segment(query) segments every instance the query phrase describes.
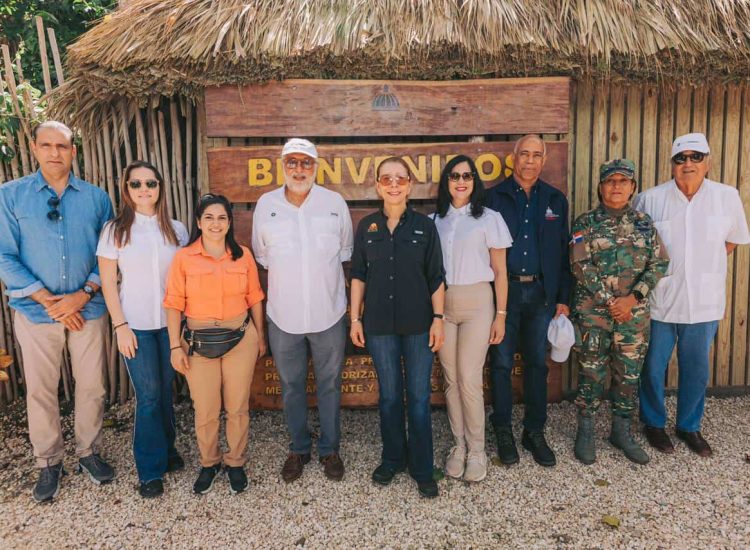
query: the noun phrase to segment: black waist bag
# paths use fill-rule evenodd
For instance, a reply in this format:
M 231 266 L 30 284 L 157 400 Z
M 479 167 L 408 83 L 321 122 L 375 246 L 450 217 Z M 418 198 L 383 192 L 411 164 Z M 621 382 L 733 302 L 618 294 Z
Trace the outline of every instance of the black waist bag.
M 188 355 L 192 356 L 195 351 L 200 355 L 207 358 L 218 358 L 224 355 L 234 348 L 243 338 L 250 319 L 249 312 L 241 327 L 235 329 L 215 328 L 211 328 L 195 330 L 188 329 L 186 323 L 183 327 L 183 337 L 189 346 Z

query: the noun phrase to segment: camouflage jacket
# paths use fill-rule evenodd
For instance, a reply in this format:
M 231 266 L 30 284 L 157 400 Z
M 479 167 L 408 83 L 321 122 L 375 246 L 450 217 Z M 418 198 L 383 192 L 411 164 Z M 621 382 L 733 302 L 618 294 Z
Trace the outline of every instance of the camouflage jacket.
M 653 290 L 668 268 L 669 261 L 666 249 L 659 239 L 651 219 L 647 214 L 633 210 L 630 206 L 620 215 L 613 215 L 600 204 L 598 207 L 578 217 L 573 224 L 570 245 L 571 268 L 576 280 L 574 302 L 576 308 L 604 307 L 609 298 L 625 296 L 637 290 L 645 297 Z

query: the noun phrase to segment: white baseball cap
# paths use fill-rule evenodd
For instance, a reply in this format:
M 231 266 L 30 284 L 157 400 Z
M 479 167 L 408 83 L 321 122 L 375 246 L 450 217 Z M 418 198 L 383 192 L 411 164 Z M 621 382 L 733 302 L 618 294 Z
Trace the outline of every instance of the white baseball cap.
M 558 362 L 563 362 L 567 360 L 571 349 L 575 342 L 575 333 L 573 325 L 566 315 L 562 314 L 550 322 L 547 333 L 548 340 L 552 346 L 551 355 L 552 360 Z
M 703 133 L 691 133 L 679 137 L 675 139 L 672 146 L 671 157 L 685 151 L 693 151 L 708 154 L 711 152 L 706 138 Z
M 292 138 L 286 142 L 282 150 L 281 156 L 283 157 L 289 154 L 296 153 L 300 153 L 308 156 L 314 159 L 318 159 L 318 153 L 315 145 L 311 142 L 305 139 L 297 138 Z

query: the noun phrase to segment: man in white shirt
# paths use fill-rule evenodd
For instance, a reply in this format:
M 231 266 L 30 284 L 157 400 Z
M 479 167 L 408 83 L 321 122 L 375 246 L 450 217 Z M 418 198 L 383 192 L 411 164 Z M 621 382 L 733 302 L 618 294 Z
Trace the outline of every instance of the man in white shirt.
M 741 199 L 736 188 L 709 180 L 706 176 L 710 168 L 710 150 L 704 134 L 694 133 L 678 137 L 672 145 L 672 171 L 674 179 L 638 195 L 634 202 L 634 208 L 648 214 L 653 220 L 670 256 L 669 269 L 652 293 L 650 344 L 641 378 L 640 397 L 640 412 L 646 436 L 650 444 L 660 452 L 671 453 L 675 449 L 665 430 L 666 414 L 664 403 L 665 374 L 675 343 L 677 347 L 679 378 L 676 427 L 676 436 L 683 440 L 693 452 L 705 457 L 712 455 L 712 450 L 701 434 L 700 429 L 709 371 L 709 349 L 725 311 L 727 259 L 737 245 L 750 243 L 750 235 Z
M 280 474 L 287 483 L 302 476 L 304 465 L 309 462 L 312 443 L 307 423 L 308 344 L 312 354 L 320 422 L 318 453 L 327 478 L 337 481 L 343 478 L 344 466 L 339 455 L 341 376 L 344 360 L 346 329 L 344 318 L 347 306 L 343 262 L 350 260 L 353 244 L 351 217 L 346 203 L 340 194 L 315 185 L 318 154 L 315 146 L 307 140 L 294 138 L 285 143 L 281 154 L 285 180 L 284 186 L 261 197 L 255 208 L 253 219 L 252 246 L 257 262 L 268 270 L 268 297 L 267 306 L 269 343 L 281 381 L 284 412 L 291 439 L 290 451 Z

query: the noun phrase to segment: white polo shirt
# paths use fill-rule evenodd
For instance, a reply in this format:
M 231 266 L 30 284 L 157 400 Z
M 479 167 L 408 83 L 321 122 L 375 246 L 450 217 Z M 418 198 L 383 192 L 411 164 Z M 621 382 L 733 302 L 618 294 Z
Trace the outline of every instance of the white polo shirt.
M 278 327 L 287 333 L 298 334 L 321 332 L 331 327 L 345 314 L 347 306 L 346 288 L 342 263 L 351 259 L 353 244 L 353 234 L 350 214 L 345 201 L 340 194 L 323 188 L 315 184 L 300 208 L 287 201 L 283 187 L 263 195 L 256 204 L 253 216 L 252 246 L 256 261 L 268 270 L 267 315 Z
M 165 242 L 156 216 L 149 217 L 136 212 L 134 222 L 131 228 L 130 242 L 122 248 L 116 248 L 109 223 L 102 231 L 96 252 L 97 256 L 117 261 L 121 276 L 119 295 L 123 313 L 131 329 L 142 330 L 160 329 L 166 326 L 166 314 L 162 305 L 166 289 L 166 278 L 173 258 L 179 247 Z M 180 221 L 171 220 L 180 246 L 184 246 L 188 240 L 187 230 Z
M 448 285 L 467 285 L 494 281 L 495 276 L 490 262 L 490 248 L 505 249 L 512 245 L 512 238 L 501 214 L 486 207 L 479 219 L 470 215 L 470 204 L 457 209 L 450 205 L 445 217 L 432 216 L 439 233 L 446 273 L 446 281 Z
M 651 318 L 662 322 L 691 324 L 722 319 L 725 313 L 727 261 L 725 243 L 745 244 L 750 243 L 750 235 L 742 203 L 737 190 L 730 186 L 705 179 L 690 202 L 672 180 L 640 194 L 634 199 L 633 208 L 650 215 L 670 257 L 669 269 L 651 294 Z

